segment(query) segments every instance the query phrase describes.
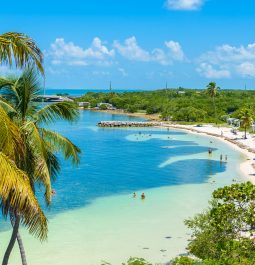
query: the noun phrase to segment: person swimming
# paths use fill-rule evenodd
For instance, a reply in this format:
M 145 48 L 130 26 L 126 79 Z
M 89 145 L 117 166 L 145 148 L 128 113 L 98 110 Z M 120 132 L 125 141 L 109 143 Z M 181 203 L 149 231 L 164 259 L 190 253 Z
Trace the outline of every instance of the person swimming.
M 209 155 L 210 154 L 212 154 L 212 149 L 210 147 L 208 150 Z
M 145 194 L 143 193 L 142 192 L 141 199 L 145 199 Z

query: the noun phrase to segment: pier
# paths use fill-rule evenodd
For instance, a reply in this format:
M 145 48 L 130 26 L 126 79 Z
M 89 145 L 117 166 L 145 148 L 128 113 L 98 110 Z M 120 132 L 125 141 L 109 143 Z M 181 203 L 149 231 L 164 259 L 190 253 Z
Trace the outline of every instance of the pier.
M 98 124 L 99 127 L 155 127 L 160 126 L 163 124 L 160 122 L 142 122 L 120 121 L 100 121 Z

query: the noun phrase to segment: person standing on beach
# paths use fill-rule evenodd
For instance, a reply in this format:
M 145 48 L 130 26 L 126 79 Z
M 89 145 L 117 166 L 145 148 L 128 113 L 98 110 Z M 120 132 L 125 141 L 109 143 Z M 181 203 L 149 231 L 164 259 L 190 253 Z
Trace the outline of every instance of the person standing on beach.
M 225 157 L 225 162 L 227 162 L 228 158 L 226 154 Z
M 220 156 L 220 161 L 222 164 L 223 157 L 222 153 Z

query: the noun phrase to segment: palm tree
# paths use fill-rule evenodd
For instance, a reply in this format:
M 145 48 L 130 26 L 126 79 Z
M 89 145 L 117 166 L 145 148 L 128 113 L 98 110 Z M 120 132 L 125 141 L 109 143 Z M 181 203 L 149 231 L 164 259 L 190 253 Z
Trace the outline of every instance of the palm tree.
M 20 129 L 16 125 L 8 116 L 4 109 L 0 105 L 0 201 L 2 208 L 2 212 L 5 217 L 13 213 L 15 208 L 15 214 L 18 216 L 19 220 L 12 230 L 16 233 L 18 229 L 20 221 L 27 227 L 32 234 L 34 234 L 42 240 L 46 238 L 47 234 L 47 220 L 38 203 L 30 184 L 29 176 L 16 165 L 19 160 L 23 159 L 24 155 L 24 143 Z M 14 238 L 14 232 L 11 237 Z
M 14 64 L 18 67 L 22 68 L 29 65 L 35 64 L 40 72 L 44 75 L 43 62 L 43 55 L 41 51 L 33 40 L 25 34 L 13 32 L 8 32 L 0 35 L 0 64 L 5 63 L 11 66 Z
M 245 132 L 244 138 L 247 139 L 247 129 L 250 128 L 253 122 L 252 116 L 249 110 L 247 109 L 243 109 L 240 113 L 241 127 L 244 128 Z
M 216 96 L 220 87 L 217 86 L 216 82 L 210 82 L 207 86 L 207 92 L 212 99 L 213 101 L 214 111 L 215 119 L 217 120 L 216 110 L 215 99 Z
M 0 89 L 2 89 L 3 97 L 0 103 L 11 118 L 20 129 L 24 143 L 24 157 L 18 161 L 18 167 L 28 175 L 31 188 L 35 194 L 35 183 L 45 187 L 44 197 L 47 205 L 51 204 L 52 191 L 51 182 L 56 176 L 60 169 L 58 159 L 55 154 L 60 151 L 66 159 L 71 158 L 74 164 L 79 163 L 79 157 L 80 149 L 76 146 L 67 138 L 59 134 L 44 127 L 45 124 L 49 125 L 57 120 L 62 119 L 69 121 L 75 120 L 78 116 L 78 111 L 76 106 L 71 102 L 61 102 L 53 104 L 40 108 L 35 101 L 40 91 L 40 82 L 36 71 L 32 68 L 27 68 L 19 78 L 0 78 Z M 14 234 L 10 241 L 8 249 L 12 249 L 18 234 L 18 229 L 14 229 L 19 223 L 19 216 L 14 213 L 15 217 L 13 233 Z M 7 263 L 11 252 L 9 251 L 5 254 Z M 23 259 L 25 259 L 23 254 Z

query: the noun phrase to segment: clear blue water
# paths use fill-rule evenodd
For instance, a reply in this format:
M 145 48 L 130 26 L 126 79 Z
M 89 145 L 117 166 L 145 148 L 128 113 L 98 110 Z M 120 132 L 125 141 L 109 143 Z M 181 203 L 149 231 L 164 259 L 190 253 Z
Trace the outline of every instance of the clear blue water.
M 233 178 L 238 181 L 243 180 L 237 168 L 244 157 L 228 145 L 224 144 L 220 141 L 204 136 L 173 130 L 146 128 L 97 128 L 97 123 L 102 120 L 143 120 L 138 118 L 121 115 L 112 115 L 107 113 L 87 111 L 82 111 L 78 122 L 71 124 L 64 122 L 59 122 L 50 128 L 61 133 L 70 139 L 82 149 L 81 162 L 78 167 L 74 167 L 68 162 L 61 159 L 62 170 L 57 180 L 53 185 L 56 191 L 51 208 L 46 210 L 49 221 L 49 230 L 48 241 L 42 244 L 27 233 L 26 229 L 21 230 L 27 253 L 29 264 L 44 265 L 100 265 L 102 260 L 110 261 L 113 265 L 118 265 L 131 256 L 143 257 L 153 262 L 165 264 L 173 257 L 184 252 L 187 244 L 188 232 L 183 223 L 185 219 L 201 211 L 206 207 L 212 191 L 218 187 L 232 183 Z M 10 237 L 10 227 L 5 224 L 0 226 L 6 228 L 1 231 L 0 253 L 3 253 Z M 21 264 L 18 250 L 16 245 L 11 257 L 10 265 L 16 265 Z M 228 154 L 228 163 L 219 162 L 220 154 Z M 140 201 L 140 195 L 144 191 L 147 199 Z M 43 204 L 42 192 L 37 191 L 41 202 Z M 208 147 L 213 148 L 213 155 L 208 154 Z M 138 194 L 136 199 L 131 198 L 134 191 Z M 165 238 L 170 235 L 171 241 Z M 162 249 L 167 250 L 163 254 Z
M 97 93 L 101 92 L 102 93 L 109 93 L 109 90 L 94 90 L 76 89 L 51 89 L 47 88 L 46 90 L 45 88 L 45 94 L 48 95 L 54 95 L 62 93 L 66 93 L 71 96 L 80 96 L 85 94 L 89 92 L 93 92 Z M 114 90 L 114 92 L 122 93 L 123 92 L 132 92 L 143 91 L 141 90 Z M 44 92 L 42 89 L 41 93 L 44 94 Z
M 83 111 L 77 124 L 67 124 L 63 122 L 59 122 L 53 129 L 67 136 L 78 146 L 82 149 L 81 162 L 77 168 L 73 168 L 69 162 L 62 161 L 62 170 L 58 180 L 53 186 L 58 195 L 54 200 L 51 209 L 52 214 L 70 209 L 85 206 L 97 198 L 106 196 L 133 192 L 133 191 L 172 185 L 193 184 L 206 182 L 211 175 L 225 171 L 225 164 L 221 165 L 218 161 L 211 159 L 194 159 L 177 161 L 163 168 L 157 167 L 166 157 L 189 156 L 193 154 L 206 153 L 209 148 L 193 141 L 185 140 L 170 140 L 162 142 L 160 136 L 174 137 L 187 135 L 183 132 L 149 129 L 119 129 L 99 128 L 95 125 L 101 120 L 143 120 L 137 118 L 120 115 L 114 115 L 87 111 Z M 164 143 L 170 143 L 172 148 L 161 148 Z M 135 136 L 134 141 L 128 141 L 127 138 L 130 134 Z M 159 137 L 150 139 L 149 135 L 155 134 L 155 131 Z M 142 141 L 143 136 L 148 137 L 149 141 Z

